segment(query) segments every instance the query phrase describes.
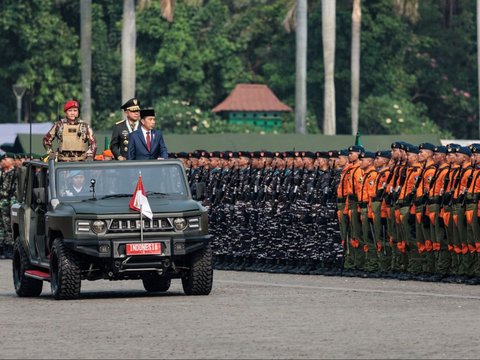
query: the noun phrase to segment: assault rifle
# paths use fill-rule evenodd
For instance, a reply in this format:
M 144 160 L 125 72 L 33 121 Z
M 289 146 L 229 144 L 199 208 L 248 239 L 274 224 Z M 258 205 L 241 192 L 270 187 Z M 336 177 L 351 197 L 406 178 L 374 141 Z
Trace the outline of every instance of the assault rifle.
M 322 205 L 326 205 L 326 204 L 329 199 L 331 195 L 332 189 L 331 189 L 334 178 L 334 176 L 335 160 L 332 165 L 329 169 L 329 177 L 327 185 L 323 190 L 323 192 Z
M 445 192 L 449 184 L 450 180 L 450 173 L 452 165 L 450 162 L 447 171 L 447 173 L 444 178 L 443 180 L 442 189 L 441 189 L 439 194 L 441 201 L 440 200 L 440 205 L 443 206 L 445 202 L 449 203 L 450 199 L 446 197 L 449 195 L 446 193 Z
M 310 188 L 307 195 L 307 202 L 311 204 L 312 203 L 313 203 L 314 194 L 317 186 L 319 175 L 321 170 L 317 167 L 316 169 L 315 167 L 315 174 L 314 179 Z
M 420 199 L 420 205 L 425 205 L 427 202 L 428 194 L 431 188 L 435 183 L 439 173 L 439 165 L 435 164 L 434 167 L 435 167 L 435 171 L 433 175 L 428 184 L 428 188 L 425 189 L 425 187 L 422 195 Z
M 417 190 L 419 185 L 422 180 L 426 165 L 427 161 L 425 161 L 422 166 L 421 171 L 420 173 L 415 181 L 414 185 L 412 188 L 411 192 L 407 195 L 405 199 L 405 203 L 409 206 L 412 206 Z
M 385 197 L 386 192 L 386 188 L 392 179 L 392 176 L 393 178 L 397 165 L 398 167 L 399 161 L 397 161 L 390 170 L 389 174 L 386 180 L 382 185 L 381 189 L 377 192 L 377 200 L 381 202 Z
M 403 166 L 405 167 L 399 169 L 399 174 L 400 180 L 399 178 L 399 183 L 395 189 L 392 189 L 392 204 L 393 204 L 397 203 L 400 192 L 405 183 L 406 179 L 407 165 Z
M 401 159 L 399 159 L 392 168 L 391 172 L 389 176 L 390 179 L 388 180 L 387 178 L 386 186 L 387 185 L 391 182 L 389 180 L 390 180 L 392 180 L 392 186 L 390 190 L 387 195 L 388 196 L 385 196 L 386 190 L 385 188 L 380 199 L 386 198 L 385 199 L 386 203 L 391 206 L 395 202 L 393 201 L 394 195 L 394 186 L 398 180 L 399 175 L 400 177 L 401 165 Z M 393 176 L 393 180 L 392 179 Z

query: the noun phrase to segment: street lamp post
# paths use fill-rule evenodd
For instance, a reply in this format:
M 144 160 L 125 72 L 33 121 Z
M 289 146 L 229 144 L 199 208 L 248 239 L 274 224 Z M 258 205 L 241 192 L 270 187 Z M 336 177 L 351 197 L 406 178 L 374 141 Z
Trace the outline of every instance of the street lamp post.
M 16 97 L 17 101 L 17 123 L 20 123 L 21 121 L 21 112 L 22 102 L 22 98 L 26 90 L 26 87 L 20 84 L 14 84 L 13 87 L 13 91 Z

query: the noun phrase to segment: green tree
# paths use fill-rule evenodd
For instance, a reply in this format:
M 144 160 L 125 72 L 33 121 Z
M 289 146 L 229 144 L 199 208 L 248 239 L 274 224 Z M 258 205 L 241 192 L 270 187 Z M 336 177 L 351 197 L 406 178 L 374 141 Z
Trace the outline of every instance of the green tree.
M 58 115 L 60 107 L 68 98 L 79 98 L 81 94 L 80 88 L 79 35 L 62 20 L 60 9 L 53 0 L 29 2 L 22 2 L 11 0 L 6 0 L 1 3 L 0 19 L 1 45 L 4 50 L 0 65 L 0 78 L 3 85 L 1 95 L 12 99 L 11 84 L 18 82 L 30 88 L 27 96 L 31 97 L 32 120 L 36 122 L 54 121 Z M 6 105 L 0 108 L 0 115 L 3 121 L 12 121 L 10 109 L 15 107 Z

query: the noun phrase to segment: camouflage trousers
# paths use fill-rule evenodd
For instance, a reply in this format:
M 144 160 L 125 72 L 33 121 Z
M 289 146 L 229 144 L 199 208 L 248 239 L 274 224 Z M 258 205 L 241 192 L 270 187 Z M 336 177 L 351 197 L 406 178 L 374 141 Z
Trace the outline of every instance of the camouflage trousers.
M 0 202 L 0 211 L 1 215 L 0 226 L 0 247 L 11 246 L 13 245 L 13 236 L 11 228 L 11 221 L 10 214 L 11 202 L 7 199 L 2 199 Z

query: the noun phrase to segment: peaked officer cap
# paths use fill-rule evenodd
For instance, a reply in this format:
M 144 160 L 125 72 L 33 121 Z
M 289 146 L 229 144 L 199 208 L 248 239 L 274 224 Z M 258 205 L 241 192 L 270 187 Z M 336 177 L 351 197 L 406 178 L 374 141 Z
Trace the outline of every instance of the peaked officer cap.
M 136 111 L 140 110 L 140 105 L 141 107 L 140 101 L 136 98 L 132 98 L 128 100 L 121 106 L 121 109 L 126 110 L 132 111 Z

